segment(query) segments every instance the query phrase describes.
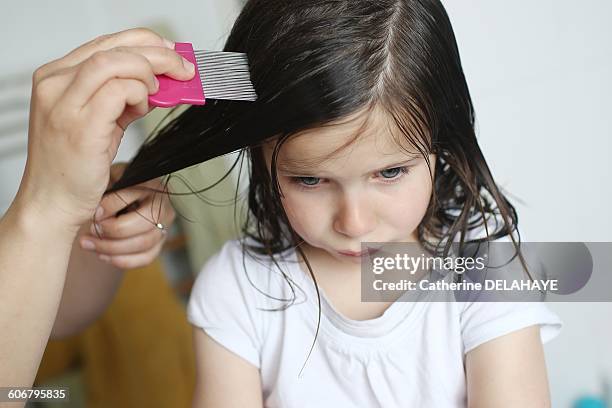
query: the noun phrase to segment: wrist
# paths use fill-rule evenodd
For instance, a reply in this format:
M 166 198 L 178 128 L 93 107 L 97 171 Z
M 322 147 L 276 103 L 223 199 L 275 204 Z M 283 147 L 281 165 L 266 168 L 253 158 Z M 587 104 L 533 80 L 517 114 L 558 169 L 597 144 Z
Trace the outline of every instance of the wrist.
M 28 202 L 17 197 L 8 209 L 6 216 L 10 216 L 21 230 L 25 231 L 30 236 L 49 236 L 50 239 L 64 241 L 72 243 L 78 232 L 79 226 L 68 222 L 65 214 L 59 214 L 49 209 L 41 208 L 33 202 Z

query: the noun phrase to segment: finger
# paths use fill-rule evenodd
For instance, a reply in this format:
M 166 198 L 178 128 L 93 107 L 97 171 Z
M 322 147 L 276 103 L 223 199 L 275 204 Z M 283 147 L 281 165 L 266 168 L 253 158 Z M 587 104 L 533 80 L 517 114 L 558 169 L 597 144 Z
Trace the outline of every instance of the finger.
M 131 123 L 140 118 L 147 115 L 151 110 L 155 109 L 155 106 L 148 106 L 148 98 L 145 104 L 144 100 L 141 106 L 133 110 L 129 106 L 128 108 L 121 117 L 117 119 L 117 123 L 125 130 Z
M 80 244 L 82 248 L 96 251 L 97 253 L 111 256 L 135 254 L 146 252 L 152 248 L 161 241 L 165 240 L 167 235 L 163 233 L 156 227 L 142 234 L 140 234 L 123 239 L 99 239 L 93 236 L 85 235 L 80 238 Z M 89 241 L 93 244 L 94 248 L 89 248 L 85 246 L 84 241 Z
M 82 111 L 83 116 L 89 118 L 92 128 L 98 129 L 102 135 L 106 128 L 114 129 L 122 125 L 120 121 L 126 119 L 126 109 L 132 107 L 129 114 L 131 121 L 135 118 L 144 116 L 148 111 L 148 97 L 149 93 L 146 87 L 142 82 L 131 79 L 115 79 L 110 80 L 92 97 L 90 101 Z M 120 128 L 119 143 L 123 134 L 124 127 Z M 104 111 L 104 115 L 99 114 Z
M 99 223 L 107 219 L 121 216 L 120 212 L 125 212 L 130 211 L 139 206 L 139 200 L 143 200 L 147 196 L 148 192 L 141 190 L 127 190 L 127 189 L 120 192 L 114 192 L 104 196 L 99 205 L 102 211 L 102 214 L 96 216 L 92 222 Z M 113 171 L 111 167 L 111 175 L 109 183 L 109 187 L 116 181 L 112 174 Z
M 89 58 L 97 51 L 109 50 L 119 46 L 151 46 L 164 47 L 173 50 L 175 45 L 172 41 L 161 36 L 148 28 L 139 27 L 110 34 L 102 35 L 76 48 L 63 57 L 50 62 L 44 65 L 37 70 L 37 76 L 41 79 L 59 70 L 77 65 Z
M 137 208 L 117 217 L 111 217 L 96 223 L 97 227 L 92 226 L 90 232 L 96 237 L 98 233 L 104 238 L 120 239 L 144 233 L 152 228 L 158 228 L 154 225 L 159 222 L 166 226 L 174 221 L 175 214 L 168 200 L 163 200 L 161 204 L 161 213 L 158 198 L 153 203 L 153 197 L 149 196 Z
M 65 95 L 66 101 L 76 103 L 79 107 L 78 103 L 91 94 L 107 80 L 114 77 L 139 79 L 146 83 L 151 94 L 157 92 L 158 85 L 154 76 L 163 74 L 178 80 L 187 80 L 193 78 L 195 71 L 194 65 L 172 50 L 159 47 L 118 47 L 110 50 L 98 51 L 88 59 L 78 66 L 78 71 L 75 77 L 73 86 L 69 87 Z
M 110 193 L 104 196 L 100 204 L 104 212 L 101 217 L 96 218 L 96 222 L 100 222 L 106 219 L 116 216 L 118 212 L 123 210 L 131 206 L 138 205 L 132 209 L 142 212 L 148 208 L 150 209 L 151 201 L 146 201 L 155 194 L 161 194 L 165 197 L 166 193 L 160 193 L 149 190 L 152 189 L 166 191 L 162 186 L 159 178 L 148 181 L 129 188 Z M 123 174 L 124 169 L 115 169 L 111 168 L 111 173 L 115 173 L 111 177 L 111 184 L 117 180 L 112 180 L 116 176 Z M 159 203 L 157 196 L 155 201 Z
M 117 47 L 112 50 L 117 51 L 135 53 L 144 56 L 150 63 L 153 69 L 153 72 L 157 75 L 163 74 L 179 80 L 187 80 L 193 78 L 194 69 L 194 65 L 175 51 L 167 48 L 158 47 L 137 46 L 133 47 Z
M 144 116 L 150 112 L 150 108 L 148 100 L 148 92 L 146 96 L 147 97 L 143 97 L 144 91 L 137 103 L 133 105 L 129 103 L 127 103 L 124 110 L 121 115 L 116 121 L 117 125 L 123 129 L 127 129 L 130 124 L 136 120 Z
M 146 85 L 149 94 L 157 92 L 158 86 L 155 80 L 152 67 L 149 62 L 144 56 L 134 53 L 109 50 L 98 52 L 79 66 L 73 81 L 63 94 L 58 103 L 68 107 L 81 109 L 108 83 L 113 83 L 114 79 L 134 79 L 142 82 Z M 116 120 L 124 110 L 121 105 L 121 111 L 112 118 Z
M 132 269 L 146 266 L 152 263 L 160 253 L 163 247 L 163 241 L 161 241 L 151 249 L 148 251 L 140 254 L 124 255 L 111 256 L 100 254 L 99 258 L 104 261 L 110 263 L 119 268 L 126 269 Z M 105 260 L 104 257 L 107 257 Z
M 121 123 L 121 119 L 125 117 L 126 106 L 135 108 L 131 111 L 132 120 L 147 113 L 142 111 L 148 103 L 148 93 L 146 87 L 140 81 L 121 79 L 112 79 L 96 93 L 88 105 L 83 109 L 81 114 L 89 123 L 94 132 L 85 136 L 80 143 L 90 145 L 96 148 L 104 148 L 110 162 L 115 158 L 124 135 L 124 128 Z

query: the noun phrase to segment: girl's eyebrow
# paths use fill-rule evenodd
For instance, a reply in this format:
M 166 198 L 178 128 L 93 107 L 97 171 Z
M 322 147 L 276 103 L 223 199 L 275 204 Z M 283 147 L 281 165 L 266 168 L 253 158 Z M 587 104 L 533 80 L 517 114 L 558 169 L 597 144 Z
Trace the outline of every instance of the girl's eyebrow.
M 316 170 L 304 168 L 303 169 L 297 168 L 295 170 L 289 165 L 285 163 L 278 164 L 278 170 L 286 174 L 305 176 L 314 176 L 318 174 Z M 399 167 L 412 163 L 420 157 L 413 157 L 413 158 L 405 160 L 401 162 L 390 164 L 385 166 L 365 173 L 363 176 L 373 173 L 382 171 L 388 169 L 392 168 Z

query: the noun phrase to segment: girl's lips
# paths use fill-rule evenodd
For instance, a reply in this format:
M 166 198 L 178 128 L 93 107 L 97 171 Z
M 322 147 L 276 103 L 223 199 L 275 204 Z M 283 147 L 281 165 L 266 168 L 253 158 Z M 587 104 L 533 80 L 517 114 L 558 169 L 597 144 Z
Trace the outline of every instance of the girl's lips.
M 350 256 L 357 257 L 361 256 L 366 253 L 364 252 L 355 252 L 343 251 L 339 251 L 339 253 L 346 256 Z
M 349 251 L 338 251 L 341 255 L 356 257 L 360 257 L 367 254 L 372 254 L 378 251 L 379 250 L 374 248 L 370 248 L 365 250 L 357 252 Z

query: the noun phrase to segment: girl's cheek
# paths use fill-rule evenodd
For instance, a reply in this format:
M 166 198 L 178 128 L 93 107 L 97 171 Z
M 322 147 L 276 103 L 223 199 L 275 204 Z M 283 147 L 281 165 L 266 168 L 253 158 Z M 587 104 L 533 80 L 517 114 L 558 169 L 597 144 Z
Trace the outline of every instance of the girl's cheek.
M 429 204 L 431 192 L 431 184 L 425 169 L 422 174 L 414 174 L 403 183 L 391 194 L 379 194 L 375 203 L 375 207 L 382 223 L 399 230 L 407 231 L 416 228 L 425 215 Z
M 318 227 L 325 225 L 324 219 L 325 215 L 325 208 L 321 208 L 321 200 L 315 200 L 304 194 L 292 194 L 288 190 L 282 200 L 282 204 L 293 229 L 304 238 L 313 234 Z
M 420 224 L 424 217 L 427 211 L 430 202 L 431 192 L 431 188 L 423 188 L 414 196 L 414 200 L 410 204 L 410 209 L 406 211 L 410 214 L 409 221 L 415 228 Z

